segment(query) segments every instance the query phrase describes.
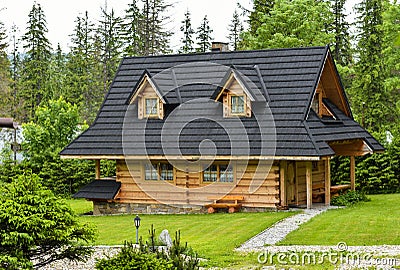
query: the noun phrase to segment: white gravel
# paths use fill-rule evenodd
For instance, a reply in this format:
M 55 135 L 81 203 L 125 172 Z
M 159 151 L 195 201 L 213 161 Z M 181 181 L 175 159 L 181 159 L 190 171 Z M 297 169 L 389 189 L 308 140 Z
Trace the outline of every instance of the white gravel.
M 282 240 L 291 232 L 299 228 L 300 225 L 308 221 L 312 218 L 321 213 L 329 209 L 336 208 L 338 207 L 324 206 L 321 206 L 310 209 L 306 209 L 301 213 L 295 215 L 282 220 L 278 222 L 269 228 L 252 238 L 247 241 L 235 250 L 240 251 L 249 251 L 256 250 L 263 247 L 267 245 L 274 245 Z

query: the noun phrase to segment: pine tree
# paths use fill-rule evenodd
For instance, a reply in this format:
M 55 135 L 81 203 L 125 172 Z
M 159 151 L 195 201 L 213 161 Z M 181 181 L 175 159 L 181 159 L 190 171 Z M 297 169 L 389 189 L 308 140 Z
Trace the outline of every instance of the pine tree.
M 169 38 L 172 34 L 172 31 L 165 30 L 165 24 L 170 20 L 169 16 L 165 15 L 166 11 L 173 5 L 167 4 L 165 0 L 142 0 L 143 4 L 142 15 L 143 21 L 142 25 L 143 31 L 141 39 L 142 41 L 143 47 L 141 51 L 141 55 L 150 55 L 165 54 L 170 52 L 169 42 Z
M 228 38 L 230 41 L 230 43 L 233 48 L 233 50 L 238 50 L 239 44 L 241 40 L 241 38 L 240 36 L 242 32 L 244 29 L 242 24 L 240 20 L 239 14 L 238 13 L 235 9 L 231 23 L 228 28 L 229 33 Z
M 337 64 L 344 66 L 348 66 L 352 61 L 351 43 L 349 30 L 350 26 L 347 20 L 345 12 L 345 6 L 346 0 L 332 0 L 332 9 L 334 16 L 334 20 L 333 31 L 335 35 L 335 39 L 333 51 L 333 56 Z
M 207 52 L 211 50 L 211 39 L 212 41 L 211 33 L 214 31 L 209 27 L 209 22 L 206 14 L 201 23 L 202 24 L 198 27 L 197 32 L 197 44 L 198 46 L 196 50 L 199 52 Z
M 40 105 L 42 101 L 48 100 L 52 98 L 52 94 L 48 88 L 48 80 L 49 75 L 48 70 L 51 57 L 51 50 L 50 43 L 46 36 L 47 32 L 48 32 L 46 18 L 42 8 L 40 4 L 34 3 L 29 15 L 27 31 L 23 36 L 22 39 L 26 44 L 22 47 L 26 50 L 23 62 L 22 78 L 23 88 L 20 92 L 25 101 L 25 109 L 27 114 L 25 120 L 29 120 L 34 118 L 34 114 L 36 107 Z
M 63 52 L 61 48 L 60 44 L 57 44 L 57 48 L 55 53 L 52 56 L 49 68 L 49 86 L 50 90 L 53 94 L 52 99 L 57 99 L 65 94 L 66 90 L 66 56 Z
M 182 25 L 181 25 L 180 29 L 183 33 L 183 38 L 181 39 L 182 45 L 182 46 L 179 51 L 179 53 L 190 53 L 194 52 L 194 46 L 193 48 L 194 43 L 193 38 L 194 31 L 192 27 L 191 20 L 191 14 L 189 10 L 188 9 L 185 13 L 185 17 L 183 21 L 181 21 Z
M 358 117 L 370 131 L 379 131 L 387 118 L 390 109 L 388 108 L 389 100 L 384 88 L 383 55 L 382 56 L 383 43 L 382 16 L 383 11 L 382 4 L 382 0 L 363 0 L 356 8 L 359 14 L 357 24 L 359 32 L 357 50 L 359 56 L 359 60 L 356 65 L 356 77 L 353 84 L 353 88 L 350 92 L 353 109 Z
M 20 97 L 19 92 L 21 81 L 22 63 L 19 51 L 20 43 L 20 38 L 18 38 L 18 27 L 14 24 L 11 29 L 11 46 L 12 44 L 10 59 L 11 82 L 12 100 L 11 105 L 12 103 L 12 117 L 21 123 L 23 116 L 27 114 L 23 112 L 23 101 Z
M 121 35 L 125 45 L 124 52 L 128 55 L 134 56 L 136 55 L 140 55 L 143 47 L 142 34 L 143 28 L 142 30 L 143 24 L 143 15 L 137 5 L 137 0 L 132 0 L 132 3 L 128 4 L 128 8 L 125 12 L 125 16 L 122 24 Z

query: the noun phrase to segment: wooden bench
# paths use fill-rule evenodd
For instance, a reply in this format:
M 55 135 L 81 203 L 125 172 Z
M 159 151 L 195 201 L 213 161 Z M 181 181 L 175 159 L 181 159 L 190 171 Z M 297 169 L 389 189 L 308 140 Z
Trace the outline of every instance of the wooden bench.
M 232 213 L 236 212 L 240 208 L 242 204 L 240 202 L 244 200 L 244 196 L 235 196 L 227 195 L 229 196 L 219 197 L 210 197 L 207 199 L 212 200 L 213 200 L 213 203 L 205 205 L 206 208 L 207 206 L 208 212 L 209 213 L 214 213 L 216 208 L 228 208 L 228 213 Z
M 324 201 L 325 192 L 325 188 L 324 183 L 317 183 L 319 184 L 314 184 L 312 188 L 312 194 L 313 202 L 320 202 Z M 340 192 L 347 190 L 351 188 L 351 186 L 347 184 L 343 184 L 345 185 L 335 185 L 330 187 L 330 191 L 331 197 L 339 195 Z

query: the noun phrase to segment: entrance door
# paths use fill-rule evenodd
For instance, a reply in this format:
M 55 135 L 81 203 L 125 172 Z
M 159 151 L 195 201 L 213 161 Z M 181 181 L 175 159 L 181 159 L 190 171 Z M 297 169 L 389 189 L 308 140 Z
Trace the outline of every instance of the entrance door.
M 287 181 L 287 201 L 288 205 L 298 204 L 297 203 L 296 197 L 297 195 L 296 174 L 295 163 L 294 161 L 293 161 L 289 161 L 287 164 L 287 173 L 286 177 Z

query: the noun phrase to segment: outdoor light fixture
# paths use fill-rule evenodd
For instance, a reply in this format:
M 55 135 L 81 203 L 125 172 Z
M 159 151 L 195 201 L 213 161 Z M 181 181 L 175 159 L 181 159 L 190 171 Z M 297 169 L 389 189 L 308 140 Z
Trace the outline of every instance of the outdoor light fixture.
M 136 229 L 136 244 L 140 243 L 139 242 L 138 231 L 139 231 L 140 223 L 141 220 L 139 216 L 137 214 L 135 218 L 134 217 L 134 222 Z

